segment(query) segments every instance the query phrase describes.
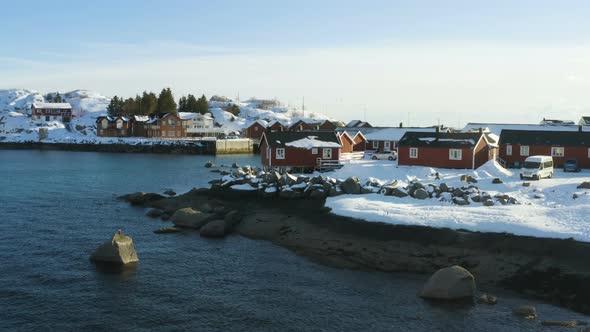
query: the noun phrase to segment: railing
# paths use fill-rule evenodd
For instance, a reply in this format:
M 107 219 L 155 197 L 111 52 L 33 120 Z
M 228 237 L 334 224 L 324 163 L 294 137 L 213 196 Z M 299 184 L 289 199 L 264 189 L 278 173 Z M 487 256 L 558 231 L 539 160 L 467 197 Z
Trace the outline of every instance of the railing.
M 502 167 L 507 168 L 506 161 L 500 158 L 501 157 L 496 157 L 496 160 Z
M 365 153 L 364 151 L 357 151 L 359 152 L 341 153 L 340 156 L 340 160 L 343 161 L 360 160 L 364 159 Z
M 343 167 L 343 164 L 338 160 L 326 160 L 319 158 L 317 158 L 316 170 L 317 170 L 321 172 L 333 170 Z

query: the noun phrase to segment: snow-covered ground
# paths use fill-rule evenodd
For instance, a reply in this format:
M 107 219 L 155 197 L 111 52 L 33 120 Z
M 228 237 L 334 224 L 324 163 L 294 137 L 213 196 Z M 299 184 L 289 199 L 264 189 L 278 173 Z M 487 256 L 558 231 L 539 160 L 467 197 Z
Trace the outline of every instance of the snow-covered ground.
M 506 194 L 517 199 L 520 204 L 514 205 L 497 205 L 489 207 L 473 203 L 466 206 L 459 206 L 449 202 L 441 202 L 436 199 L 419 200 L 411 197 L 400 198 L 378 194 L 356 195 L 345 195 L 328 198 L 326 204 L 336 214 L 364 219 L 368 221 L 412 225 L 418 225 L 487 232 L 501 232 L 540 237 L 568 238 L 572 237 L 577 240 L 590 242 L 590 190 L 576 188 L 581 182 L 590 180 L 590 171 L 584 170 L 579 173 L 564 173 L 557 168 L 554 178 L 537 181 L 530 181 L 530 187 L 524 187 L 517 170 L 507 170 L 492 161 L 475 170 L 455 170 L 413 166 L 397 166 L 395 162 L 362 160 L 350 162 L 341 169 L 329 174 L 332 178 L 345 179 L 350 176 L 358 176 L 362 184 L 369 180 L 377 180 L 383 183 L 388 183 L 396 180 L 403 186 L 413 180 L 417 180 L 424 184 L 433 183 L 438 185 L 443 182 L 451 186 L 459 187 L 467 183 L 459 181 L 462 174 L 471 175 L 479 181 L 475 184 L 481 191 L 485 191 L 493 195 L 497 193 Z M 501 178 L 503 184 L 492 184 L 493 178 Z M 440 176 L 440 180 L 434 180 L 436 171 Z M 579 198 L 573 199 L 575 193 Z
M 33 121 L 29 118 L 31 105 L 35 102 L 44 102 L 43 94 L 33 90 L 25 89 L 11 89 L 7 90 L 0 90 L 0 142 L 39 142 L 39 128 L 48 128 L 48 137 L 42 142 L 51 143 L 72 143 L 105 144 L 119 143 L 134 144 L 177 144 L 178 141 L 163 139 L 125 138 L 117 138 L 97 137 L 95 125 L 97 117 L 105 115 L 111 99 L 96 92 L 85 90 L 77 90 L 60 94 L 65 101 L 71 104 L 73 108 L 73 117 L 71 125 L 67 126 L 58 121 L 46 122 L 41 120 Z M 301 119 L 298 111 L 284 107 L 275 107 L 269 110 L 257 108 L 257 103 L 240 103 L 240 113 L 238 117 L 220 108 L 228 105 L 237 104 L 228 99 L 228 102 L 210 102 L 210 111 L 214 118 L 216 123 L 222 127 L 226 133 L 241 131 L 257 120 L 274 121 L 279 121 L 286 125 Z M 327 116 L 317 113 L 305 112 L 309 120 L 328 119 Z

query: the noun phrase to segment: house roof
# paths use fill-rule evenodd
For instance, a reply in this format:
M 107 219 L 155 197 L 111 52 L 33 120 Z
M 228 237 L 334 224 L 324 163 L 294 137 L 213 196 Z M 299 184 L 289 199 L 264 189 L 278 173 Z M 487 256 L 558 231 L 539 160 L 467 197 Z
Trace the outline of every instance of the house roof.
M 353 120 L 346 124 L 346 127 L 356 127 L 354 128 L 368 127 L 368 128 L 372 127 L 369 123 L 364 121 L 358 120 Z
M 72 108 L 71 104 L 67 103 L 51 103 L 39 102 L 37 103 L 33 103 L 33 107 L 37 109 L 72 109 Z
M 503 130 L 500 136 L 500 144 L 536 145 L 576 146 L 590 147 L 590 132 L 584 131 L 534 131 L 512 130 Z
M 570 120 L 549 119 L 548 119 L 544 118 L 543 119 L 540 123 L 540 124 L 555 125 L 575 125 L 575 122 Z
M 266 140 L 268 145 L 272 147 L 287 147 L 285 146 L 293 147 L 310 149 L 308 148 L 329 147 L 341 147 L 340 139 L 336 133 L 329 131 L 284 131 L 278 132 L 265 132 L 263 135 L 262 140 Z
M 354 139 L 356 136 L 360 135 L 365 141 L 367 140 L 365 136 L 360 130 L 354 129 L 342 130 L 342 128 L 337 128 L 336 131 L 338 133 L 341 135 L 344 133 L 345 133 L 349 136 Z
M 286 125 L 281 122 L 277 120 L 273 120 L 275 121 L 271 121 L 268 125 L 268 127 L 271 127 L 277 124 L 283 127 L 286 127 Z
M 590 116 L 582 116 L 581 118 L 581 122 L 582 122 L 586 125 L 590 125 Z
M 478 132 L 459 133 L 441 132 L 438 133 L 434 132 L 425 132 L 407 131 L 399 142 L 399 146 L 406 146 L 419 147 L 424 146 L 446 148 L 473 148 L 483 136 L 488 144 L 493 144 L 490 138 L 485 136 L 486 134 Z
M 268 126 L 268 122 L 264 120 L 260 119 L 257 119 L 257 120 L 251 123 L 247 128 L 249 128 L 256 124 L 257 124 L 265 128 L 269 127 Z
M 135 121 L 140 122 L 145 122 L 149 120 L 149 116 L 141 115 L 134 115 L 133 117 Z
M 578 125 L 553 125 L 531 124 L 521 124 L 499 123 L 468 123 L 462 130 L 463 132 L 472 131 L 476 131 L 481 128 L 485 132 L 490 132 L 499 136 L 502 130 L 517 130 L 540 131 L 578 131 Z
M 409 131 L 418 132 L 430 132 L 435 133 L 436 129 L 432 127 L 426 127 L 428 128 L 420 127 L 415 128 L 407 127 L 393 127 L 389 128 L 384 128 L 373 131 L 364 135 L 368 141 L 399 141 L 403 137 L 405 133 Z
M 99 122 L 103 120 L 104 119 L 106 119 L 110 122 L 114 122 L 118 119 L 120 119 L 125 122 L 128 122 L 130 119 L 126 117 L 122 116 L 112 117 L 113 116 L 108 116 L 102 115 L 104 116 L 98 116 L 96 122 Z
M 178 117 L 183 120 L 189 120 L 197 118 L 198 119 L 214 119 L 211 117 L 207 114 L 203 114 L 191 112 L 178 112 Z
M 346 125 L 342 122 L 340 121 L 336 121 L 326 120 L 321 123 L 322 125 L 328 123 L 329 123 L 335 127 L 336 128 L 340 127 L 344 127 Z

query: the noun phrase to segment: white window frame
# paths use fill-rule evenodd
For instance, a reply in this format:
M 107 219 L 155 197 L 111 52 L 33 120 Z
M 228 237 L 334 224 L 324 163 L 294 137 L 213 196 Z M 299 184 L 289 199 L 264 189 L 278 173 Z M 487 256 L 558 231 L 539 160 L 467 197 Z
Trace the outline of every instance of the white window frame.
M 462 150 L 460 149 L 449 149 L 449 160 L 462 160 Z
M 418 152 L 419 154 L 418 148 L 412 147 L 410 147 L 409 150 L 409 158 L 416 159 L 418 158 Z
M 175 133 L 176 135 L 175 131 L 168 131 L 168 137 L 175 137 Z
M 107 129 L 108 127 L 108 120 L 106 119 L 102 119 L 101 124 L 101 125 L 103 129 Z
M 529 156 L 530 152 L 530 149 L 528 145 L 523 145 L 521 146 L 520 147 L 520 156 Z
M 372 144 L 373 149 L 378 149 L 379 147 L 379 141 L 373 141 Z
M 276 151 L 275 155 L 276 159 L 284 160 L 285 158 L 285 149 L 283 148 L 277 148 Z
M 389 141 L 384 141 L 384 151 L 391 151 L 391 142 Z
M 507 144 L 506 147 L 506 155 L 508 156 L 512 156 L 512 146 L 511 144 Z
M 165 131 L 160 132 L 162 133 L 162 137 L 166 137 L 166 131 Z
M 120 119 L 119 118 L 116 122 L 116 129 L 122 129 L 123 127 L 123 121 Z
M 551 150 L 551 156 L 554 157 L 564 157 L 565 153 L 565 151 L 564 147 L 552 147 Z M 561 154 L 558 154 L 555 152 L 560 151 L 561 151 Z
M 254 131 L 258 131 L 259 128 L 256 126 L 254 127 Z
M 323 148 L 322 151 L 322 159 L 332 159 L 332 148 Z
M 590 148 L 588 148 L 588 158 L 590 158 Z
M 318 153 L 318 148 L 312 148 L 311 152 L 313 155 L 317 155 Z

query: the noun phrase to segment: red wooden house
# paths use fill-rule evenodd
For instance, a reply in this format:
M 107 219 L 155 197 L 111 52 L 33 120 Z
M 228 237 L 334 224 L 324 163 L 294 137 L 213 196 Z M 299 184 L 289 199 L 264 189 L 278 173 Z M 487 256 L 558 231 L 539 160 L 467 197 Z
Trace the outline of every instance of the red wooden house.
M 286 126 L 280 122 L 278 121 L 271 121 L 273 122 L 269 123 L 268 128 L 269 131 L 284 131 L 288 130 L 288 126 Z
M 350 153 L 354 151 L 354 139 L 345 131 L 338 133 L 341 142 L 342 144 L 342 148 L 341 152 L 344 153 Z
M 398 165 L 414 165 L 444 168 L 469 169 L 474 169 L 479 167 L 488 161 L 495 158 L 497 150 L 497 142 L 486 133 L 478 132 L 455 133 L 441 132 L 417 132 L 407 131 L 399 142 L 398 149 Z
M 318 130 L 334 131 L 338 128 L 340 127 L 344 127 L 344 123 L 343 123 L 339 121 L 335 121 L 325 120 L 319 126 Z
M 507 167 L 521 167 L 524 161 L 528 156 L 539 155 L 543 155 L 552 156 L 555 167 L 562 167 L 566 159 L 576 159 L 580 167 L 585 168 L 590 168 L 590 132 L 584 131 L 581 125 L 578 131 L 552 131 L 548 130 L 542 131 L 537 130 L 533 131 L 521 130 L 502 130 L 500 137 L 499 157 L 506 163 Z
M 368 142 L 366 138 L 361 131 L 358 131 L 353 137 L 354 145 L 352 150 L 356 152 L 361 151 L 365 151 Z
M 341 127 L 336 131 L 340 136 L 341 140 L 343 144 L 343 152 L 354 152 L 365 151 L 366 147 L 367 141 L 364 135 L 360 131 L 350 130 L 342 130 L 346 128 Z M 347 147 L 347 142 L 345 141 L 348 137 L 352 142 L 350 143 L 351 147 Z
M 244 130 L 244 136 L 251 139 L 256 140 L 260 140 L 260 139 L 265 131 L 266 131 L 268 124 L 266 121 L 262 120 L 257 120 L 254 122 Z
M 165 113 L 151 116 L 150 120 L 143 123 L 141 129 L 145 134 L 146 137 L 152 137 L 176 139 L 186 137 L 186 128 L 184 128 L 182 119 L 176 114 L 172 113 Z
M 376 128 L 365 135 L 365 137 L 368 143 L 366 149 L 376 151 L 392 151 L 397 150 L 399 142 L 406 132 L 410 131 L 415 132 L 429 132 L 434 133 L 437 129 L 433 127 L 384 127 L 382 128 Z
M 321 121 L 308 121 L 298 120 L 289 126 L 289 130 L 292 131 L 301 131 L 320 130 Z
M 275 132 L 267 131 L 262 135 L 260 146 L 261 159 L 263 167 L 267 169 L 277 168 L 282 169 L 290 168 L 311 169 L 315 169 L 324 163 L 338 163 L 340 156 L 342 145 L 339 137 L 335 132 L 321 131 L 293 131 Z
M 32 120 L 56 121 L 60 121 L 66 123 L 71 121 L 72 115 L 72 108 L 71 104 L 67 103 L 33 103 L 31 110 L 31 114 Z

